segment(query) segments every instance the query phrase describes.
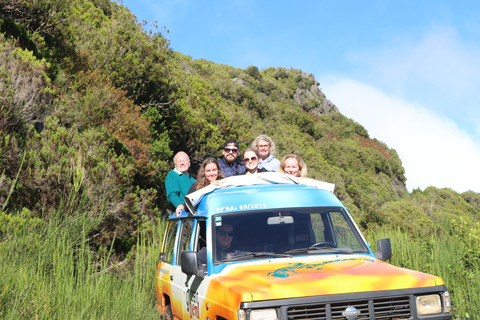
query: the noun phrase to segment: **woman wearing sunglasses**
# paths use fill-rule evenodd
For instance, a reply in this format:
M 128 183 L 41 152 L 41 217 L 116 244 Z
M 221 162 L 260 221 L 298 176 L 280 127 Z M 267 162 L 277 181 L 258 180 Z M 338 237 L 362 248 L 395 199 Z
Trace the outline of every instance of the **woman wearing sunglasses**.
M 259 152 L 256 148 L 250 147 L 245 150 L 243 154 L 243 162 L 245 163 L 247 171 L 243 174 L 253 174 L 261 172 L 268 172 L 268 170 L 264 168 L 258 168 L 260 156 Z

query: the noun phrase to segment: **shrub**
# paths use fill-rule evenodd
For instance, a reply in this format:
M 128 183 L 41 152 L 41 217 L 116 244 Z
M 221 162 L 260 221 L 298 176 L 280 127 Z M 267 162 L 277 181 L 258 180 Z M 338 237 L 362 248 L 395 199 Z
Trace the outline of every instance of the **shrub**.
M 246 68 L 245 72 L 253 78 L 257 80 L 259 80 L 261 79 L 261 75 L 259 71 L 258 67 L 254 66 L 250 66 Z
M 23 208 L 19 214 L 9 214 L 3 211 L 0 211 L 0 234 L 1 238 L 15 236 L 19 236 L 26 233 L 31 232 L 41 226 L 43 222 L 40 218 L 32 216 L 31 212 L 27 208 Z

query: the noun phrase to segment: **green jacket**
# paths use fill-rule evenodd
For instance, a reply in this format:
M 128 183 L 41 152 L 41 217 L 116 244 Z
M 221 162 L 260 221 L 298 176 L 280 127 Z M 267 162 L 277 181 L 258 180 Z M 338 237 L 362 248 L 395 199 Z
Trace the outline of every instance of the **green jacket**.
M 180 204 L 184 204 L 184 198 L 188 193 L 190 187 L 196 180 L 188 174 L 184 174 L 178 170 L 174 169 L 168 173 L 165 182 L 166 191 L 167 199 L 175 208 Z

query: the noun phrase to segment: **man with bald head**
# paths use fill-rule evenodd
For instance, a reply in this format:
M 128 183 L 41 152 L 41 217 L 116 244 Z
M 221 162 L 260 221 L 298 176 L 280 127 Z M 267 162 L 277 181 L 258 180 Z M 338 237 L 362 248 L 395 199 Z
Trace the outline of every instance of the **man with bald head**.
M 184 209 L 184 198 L 187 194 L 190 187 L 196 180 L 190 175 L 188 171 L 190 167 L 190 160 L 188 155 L 185 152 L 181 151 L 175 155 L 174 160 L 175 168 L 166 175 L 165 184 L 167 199 L 174 207 L 177 215 Z

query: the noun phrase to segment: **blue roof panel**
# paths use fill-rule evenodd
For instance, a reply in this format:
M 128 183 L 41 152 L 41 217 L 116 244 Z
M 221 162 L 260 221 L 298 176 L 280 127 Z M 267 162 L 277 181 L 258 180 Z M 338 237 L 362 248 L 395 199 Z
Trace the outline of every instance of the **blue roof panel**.
M 215 190 L 205 195 L 199 204 L 194 216 L 210 216 L 216 214 L 243 211 L 270 209 L 279 209 L 303 207 L 344 207 L 342 203 L 329 191 L 308 186 L 300 185 L 279 184 L 277 185 L 262 185 L 235 187 L 220 189 Z

